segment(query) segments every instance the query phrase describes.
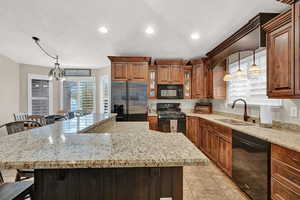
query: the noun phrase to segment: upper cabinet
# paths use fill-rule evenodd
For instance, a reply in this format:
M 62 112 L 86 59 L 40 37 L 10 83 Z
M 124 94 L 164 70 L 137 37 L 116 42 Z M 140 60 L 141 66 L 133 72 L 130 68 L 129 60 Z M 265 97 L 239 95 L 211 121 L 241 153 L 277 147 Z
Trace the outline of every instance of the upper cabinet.
M 215 66 L 213 70 L 213 98 L 216 99 L 226 99 L 226 83 L 223 79 L 226 73 L 226 61 L 225 61 L 220 64 Z
M 148 98 L 152 99 L 156 99 L 157 95 L 157 71 L 156 66 L 152 66 L 154 65 L 150 66 L 149 65 L 148 76 Z
M 192 73 L 192 97 L 195 98 L 212 98 L 212 92 L 213 88 L 212 82 L 213 76 L 213 72 L 211 68 L 209 67 L 208 60 L 204 58 L 205 59 L 201 59 L 193 60 L 191 62 L 193 66 Z
M 269 98 L 299 98 L 299 63 L 295 60 L 299 59 L 299 55 L 295 55 L 295 50 L 297 53 L 297 45 L 300 45 L 295 43 L 297 36 L 296 30 L 294 24 L 293 19 L 296 9 L 291 9 L 276 17 L 263 26 L 267 36 L 267 94 Z M 295 16 L 295 19 L 300 18 Z M 295 8 L 298 6 L 296 4 Z M 298 35 L 299 38 L 299 32 Z
M 151 63 L 151 58 L 149 57 L 126 57 L 108 56 L 111 61 L 111 77 L 112 81 L 122 81 L 143 82 L 147 82 L 148 80 L 148 68 L 150 61 Z
M 183 86 L 184 90 L 184 97 L 185 99 L 189 99 L 192 98 L 192 66 L 184 66 L 184 88 Z
M 184 75 L 183 64 L 184 64 L 183 60 L 157 60 L 156 59 L 155 64 L 157 67 L 157 84 L 183 84 L 183 79 Z

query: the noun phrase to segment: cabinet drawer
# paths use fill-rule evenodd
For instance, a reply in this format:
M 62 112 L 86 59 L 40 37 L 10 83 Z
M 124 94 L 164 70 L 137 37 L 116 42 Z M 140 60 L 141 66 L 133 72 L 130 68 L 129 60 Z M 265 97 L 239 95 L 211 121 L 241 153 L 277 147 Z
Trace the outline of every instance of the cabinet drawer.
M 295 168 L 295 169 L 300 170 L 300 153 L 284 148 L 277 145 L 272 145 L 272 158 L 280 161 Z
M 295 169 L 295 168 L 290 167 L 287 165 L 279 161 L 272 159 L 272 170 L 271 168 L 272 177 L 276 179 L 296 193 L 299 194 L 300 194 L 300 171 Z
M 272 184 L 271 182 L 272 192 L 272 200 L 298 200 L 300 199 L 300 195 L 290 190 L 284 185 L 282 184 L 274 178 L 272 178 Z

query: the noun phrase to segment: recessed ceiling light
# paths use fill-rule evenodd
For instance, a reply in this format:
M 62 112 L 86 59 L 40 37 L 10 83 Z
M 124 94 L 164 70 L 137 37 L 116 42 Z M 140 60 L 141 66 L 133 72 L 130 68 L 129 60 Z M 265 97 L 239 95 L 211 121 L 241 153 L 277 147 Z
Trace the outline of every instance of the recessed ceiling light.
M 190 35 L 191 39 L 196 40 L 200 39 L 200 34 L 196 32 L 195 32 Z
M 107 34 L 108 32 L 108 31 L 107 27 L 103 26 L 101 26 L 98 30 L 99 32 L 103 34 Z
M 146 34 L 150 35 L 154 34 L 155 31 L 154 31 L 153 27 L 149 26 L 148 26 L 145 31 Z

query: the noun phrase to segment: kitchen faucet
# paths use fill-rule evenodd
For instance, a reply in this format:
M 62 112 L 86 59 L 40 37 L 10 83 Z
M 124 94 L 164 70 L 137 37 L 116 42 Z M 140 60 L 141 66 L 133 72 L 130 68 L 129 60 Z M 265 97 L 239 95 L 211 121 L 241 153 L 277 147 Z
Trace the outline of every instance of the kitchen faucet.
M 234 109 L 236 102 L 241 101 L 244 103 L 244 121 L 248 121 L 249 117 L 250 118 L 247 114 L 247 102 L 243 99 L 237 99 L 233 102 L 232 109 Z

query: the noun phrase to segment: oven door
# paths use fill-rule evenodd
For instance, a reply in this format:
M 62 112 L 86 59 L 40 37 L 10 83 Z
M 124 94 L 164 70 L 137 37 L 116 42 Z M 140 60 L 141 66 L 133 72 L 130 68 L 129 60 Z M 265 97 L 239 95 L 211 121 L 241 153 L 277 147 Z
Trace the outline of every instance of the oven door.
M 157 98 L 160 99 L 183 99 L 183 85 L 158 85 L 158 94 Z

